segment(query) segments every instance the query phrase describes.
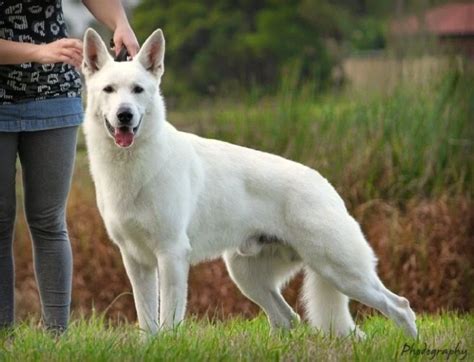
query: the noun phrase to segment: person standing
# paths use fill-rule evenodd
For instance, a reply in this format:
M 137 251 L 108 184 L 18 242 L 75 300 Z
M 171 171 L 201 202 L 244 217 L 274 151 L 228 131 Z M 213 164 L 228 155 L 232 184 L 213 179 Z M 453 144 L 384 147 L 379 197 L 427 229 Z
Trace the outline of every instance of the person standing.
M 35 273 L 41 299 L 43 323 L 46 329 L 60 332 L 67 328 L 70 313 L 72 270 L 72 256 L 66 221 L 66 204 L 71 182 L 75 156 L 77 131 L 83 119 L 80 76 L 76 70 L 82 63 L 82 41 L 68 37 L 61 0 L 36 0 L 20 1 L 0 0 L 0 327 L 11 327 L 14 323 L 14 265 L 12 249 L 16 207 L 15 189 L 16 159 L 20 159 L 23 180 L 25 213 L 33 243 Z M 123 45 L 132 57 L 137 54 L 139 48 L 137 40 L 119 0 L 83 0 L 84 4 L 95 17 L 112 31 L 117 54 Z

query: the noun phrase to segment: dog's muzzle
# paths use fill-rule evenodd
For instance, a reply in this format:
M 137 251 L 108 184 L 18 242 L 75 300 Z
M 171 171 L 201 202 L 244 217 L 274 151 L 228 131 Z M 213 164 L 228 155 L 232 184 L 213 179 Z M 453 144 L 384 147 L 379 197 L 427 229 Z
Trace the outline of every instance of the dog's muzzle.
M 109 133 L 114 140 L 116 145 L 122 148 L 127 148 L 133 145 L 135 137 L 138 131 L 141 125 L 142 119 L 141 117 L 138 125 L 134 127 L 128 126 L 123 125 L 119 127 L 115 127 L 110 123 L 106 117 L 104 117 L 106 127 Z

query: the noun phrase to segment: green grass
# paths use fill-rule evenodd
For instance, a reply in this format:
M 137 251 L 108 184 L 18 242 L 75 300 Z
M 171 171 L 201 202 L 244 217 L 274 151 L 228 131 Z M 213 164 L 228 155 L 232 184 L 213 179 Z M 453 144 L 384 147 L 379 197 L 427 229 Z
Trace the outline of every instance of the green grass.
M 467 351 L 466 361 L 474 359 L 474 318 L 473 314 L 461 316 L 451 313 L 438 316 L 420 316 L 418 323 L 420 336 L 417 342 L 408 338 L 388 320 L 378 316 L 365 319 L 362 323 L 362 328 L 367 334 L 366 340 L 358 341 L 351 337 L 345 338 L 322 336 L 303 323 L 290 332 L 270 333 L 266 319 L 262 316 L 250 321 L 239 319 L 234 319 L 221 322 L 211 322 L 200 320 L 188 320 L 176 330 L 151 337 L 142 335 L 136 326 L 128 324 L 109 325 L 102 317 L 74 320 L 66 334 L 59 338 L 55 338 L 36 327 L 37 323 L 32 321 L 18 326 L 12 333 L 0 335 L 0 361 L 163 361 L 232 361 L 236 360 L 257 361 L 298 360 L 325 361 L 329 360 L 384 361 L 408 360 L 415 361 L 429 360 L 431 356 L 422 356 L 407 352 L 402 355 L 403 348 L 439 350 L 455 349 Z M 435 360 L 444 359 L 438 356 Z M 456 359 L 463 357 L 459 354 Z
M 474 100 L 474 72 L 468 69 L 462 72 L 453 70 L 444 74 L 434 76 L 432 81 L 422 86 L 403 83 L 394 91 L 389 94 L 346 94 L 317 96 L 312 92 L 292 84 L 291 79 L 284 81 L 278 95 L 266 98 L 254 98 L 251 94 L 226 102 L 220 100 L 189 110 L 175 110 L 170 106 L 170 121 L 182 129 L 189 130 L 205 137 L 215 138 L 278 154 L 303 163 L 316 169 L 329 179 L 347 200 L 357 203 L 376 198 L 391 200 L 404 200 L 414 197 L 460 196 L 473 195 Z

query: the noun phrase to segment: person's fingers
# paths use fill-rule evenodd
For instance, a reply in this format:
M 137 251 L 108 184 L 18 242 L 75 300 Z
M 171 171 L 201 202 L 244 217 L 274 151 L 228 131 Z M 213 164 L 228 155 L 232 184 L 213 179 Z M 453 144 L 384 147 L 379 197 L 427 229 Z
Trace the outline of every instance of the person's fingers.
M 134 35 L 131 31 L 127 33 L 126 33 L 123 38 L 123 42 L 126 47 L 128 52 L 131 57 L 133 57 L 138 53 L 139 47 L 137 40 Z
M 80 67 L 81 63 L 77 59 L 69 57 L 70 56 L 65 55 L 61 55 L 60 58 L 61 59 L 60 61 L 67 64 L 71 65 L 77 68 Z
M 74 49 L 71 50 L 76 54 L 76 56 L 80 58 L 82 62 L 83 54 L 82 50 L 78 50 L 74 48 Z
M 80 54 L 76 51 L 72 49 L 67 48 L 63 48 L 61 51 L 61 57 L 65 57 L 67 61 L 65 62 L 67 63 L 75 66 L 75 67 L 79 66 L 82 62 L 82 55 Z
M 74 58 L 77 54 L 73 49 L 67 48 L 63 48 L 60 50 L 60 54 L 63 55 L 65 55 L 69 57 Z
M 122 38 L 117 36 L 118 37 L 114 37 L 114 45 L 115 43 L 114 50 L 116 57 L 120 52 L 122 50 L 123 44 Z
M 139 50 L 139 46 L 137 41 L 133 39 L 126 43 L 126 45 L 129 55 L 133 58 L 135 57 Z
M 52 46 L 56 48 L 59 59 L 55 61 L 57 61 L 66 63 L 71 65 L 75 67 L 79 67 L 82 63 L 82 42 L 77 39 L 67 38 L 63 38 L 54 43 L 51 43 Z
M 60 40 L 62 46 L 64 47 L 73 48 L 78 50 L 82 50 L 83 48 L 83 44 L 81 40 L 72 38 L 64 38 Z
M 78 63 L 72 58 L 66 55 L 59 55 L 56 61 L 57 62 L 65 63 L 71 65 L 75 67 L 77 67 Z
M 75 64 L 80 64 L 82 61 L 82 55 L 73 49 L 67 48 L 63 48 L 61 54 L 61 55 L 66 56 Z
M 124 26 L 118 27 L 114 34 L 115 52 L 117 55 L 124 46 L 127 50 L 128 54 L 133 58 L 137 54 L 139 50 L 139 45 L 135 35 L 132 29 L 129 26 L 125 25 Z
M 72 65 L 76 67 L 81 65 L 82 61 L 82 48 L 81 46 L 82 42 L 76 39 L 70 39 L 64 38 L 51 43 L 39 45 L 38 50 L 38 62 L 42 64 L 58 63 L 61 62 L 66 63 Z

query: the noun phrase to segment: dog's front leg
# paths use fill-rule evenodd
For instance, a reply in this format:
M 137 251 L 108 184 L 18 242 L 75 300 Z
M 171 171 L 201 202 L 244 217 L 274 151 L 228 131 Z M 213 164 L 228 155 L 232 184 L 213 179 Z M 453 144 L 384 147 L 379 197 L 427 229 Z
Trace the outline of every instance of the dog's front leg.
M 174 327 L 183 320 L 186 308 L 187 290 L 187 282 L 189 269 L 188 252 L 187 248 L 176 248 L 162 252 L 157 255 L 159 275 L 160 295 L 160 326 L 165 329 L 169 329 Z
M 157 267 L 155 266 L 144 265 L 143 263 L 138 262 L 132 257 L 122 252 L 122 255 L 127 274 L 132 285 L 134 301 L 140 328 L 145 331 L 152 333 L 156 333 L 158 330 L 158 291 L 157 284 L 158 280 L 157 275 Z

